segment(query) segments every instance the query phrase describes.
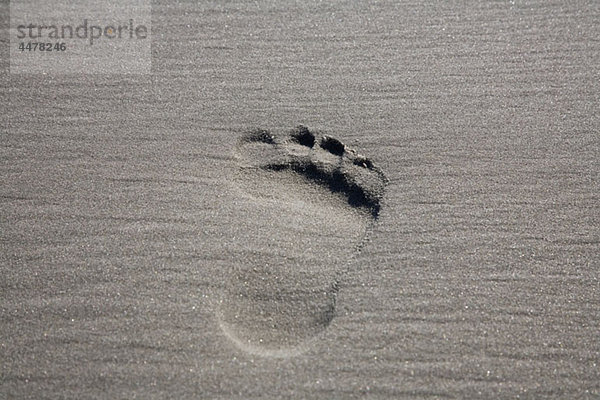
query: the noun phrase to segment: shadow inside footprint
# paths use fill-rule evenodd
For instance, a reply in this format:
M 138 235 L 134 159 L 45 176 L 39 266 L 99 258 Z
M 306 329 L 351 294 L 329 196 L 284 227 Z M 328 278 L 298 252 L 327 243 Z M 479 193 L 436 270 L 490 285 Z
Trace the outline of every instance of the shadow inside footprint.
M 276 136 L 265 130 L 254 130 L 243 136 L 235 150 L 239 166 L 233 178 L 238 194 L 234 209 L 229 211 L 231 235 L 234 239 L 229 249 L 236 262 L 228 272 L 218 313 L 220 325 L 224 333 L 240 347 L 249 352 L 273 356 L 294 354 L 309 340 L 316 336 L 328 326 L 334 317 L 338 278 L 345 265 L 357 251 L 367 232 L 378 215 L 385 184 L 385 177 L 370 160 L 347 148 L 340 141 L 300 126 L 288 134 Z

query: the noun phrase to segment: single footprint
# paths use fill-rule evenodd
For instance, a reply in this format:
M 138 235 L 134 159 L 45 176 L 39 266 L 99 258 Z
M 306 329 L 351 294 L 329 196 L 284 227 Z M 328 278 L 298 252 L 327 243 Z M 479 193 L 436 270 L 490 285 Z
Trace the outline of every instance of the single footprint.
M 225 278 L 224 289 L 217 314 L 220 326 L 227 337 L 247 352 L 269 356 L 288 356 L 302 351 L 306 342 L 315 337 L 329 325 L 335 314 L 338 283 L 353 255 L 358 253 L 368 231 L 377 218 L 386 181 L 385 176 L 371 161 L 333 138 L 300 126 L 289 132 L 276 136 L 265 130 L 256 129 L 243 135 L 235 149 L 238 166 L 232 180 L 237 189 L 235 206 L 229 213 L 232 245 L 229 250 L 235 262 Z

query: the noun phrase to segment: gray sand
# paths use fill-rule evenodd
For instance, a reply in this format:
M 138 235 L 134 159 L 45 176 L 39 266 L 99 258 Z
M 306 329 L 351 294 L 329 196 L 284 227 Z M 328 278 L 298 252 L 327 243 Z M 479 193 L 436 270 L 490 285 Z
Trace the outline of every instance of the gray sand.
M 8 74 L 8 5 L 2 1 L 2 122 L 0 208 L 0 399 L 254 398 L 598 398 L 600 394 L 600 195 L 600 66 L 600 2 L 472 1 L 356 4 L 352 3 L 196 3 L 153 1 L 153 74 L 148 76 L 85 75 L 53 76 Z M 260 150 L 259 157 L 238 140 L 253 126 L 281 135 L 299 124 L 325 132 L 371 160 L 389 179 L 376 218 L 328 186 L 287 168 L 277 171 L 260 168 L 269 157 L 279 160 L 304 149 L 301 144 L 286 144 L 282 155 Z M 315 146 L 322 168 L 332 168 L 337 156 Z

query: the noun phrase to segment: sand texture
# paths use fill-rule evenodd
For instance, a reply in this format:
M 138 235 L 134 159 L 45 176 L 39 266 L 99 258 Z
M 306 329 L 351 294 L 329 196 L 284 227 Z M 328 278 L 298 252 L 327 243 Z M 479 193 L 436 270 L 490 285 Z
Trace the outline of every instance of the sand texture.
M 0 399 L 397 399 L 599 399 L 600 393 L 600 5 L 599 1 L 245 2 L 197 2 L 156 0 L 152 4 L 152 75 L 17 75 L 8 73 L 8 3 L 1 2 L 2 40 L 0 179 Z

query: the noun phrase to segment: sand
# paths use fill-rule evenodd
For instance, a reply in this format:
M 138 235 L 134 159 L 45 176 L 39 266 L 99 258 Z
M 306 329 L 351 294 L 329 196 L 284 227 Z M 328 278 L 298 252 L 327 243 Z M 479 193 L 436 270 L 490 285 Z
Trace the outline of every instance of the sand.
M 153 73 L 149 75 L 8 75 L 8 5 L 2 1 L 2 136 L 0 164 L 0 398 L 70 399 L 431 398 L 598 398 L 600 394 L 600 244 L 599 179 L 600 7 L 598 2 L 379 2 L 371 4 L 309 2 L 209 3 L 167 2 L 153 1 Z M 301 124 L 314 134 L 314 144 L 290 135 Z M 273 135 L 273 143 L 246 139 L 257 130 Z

